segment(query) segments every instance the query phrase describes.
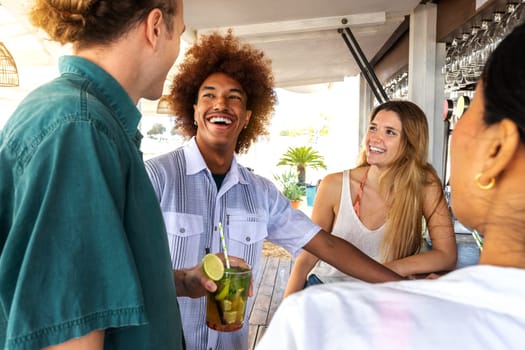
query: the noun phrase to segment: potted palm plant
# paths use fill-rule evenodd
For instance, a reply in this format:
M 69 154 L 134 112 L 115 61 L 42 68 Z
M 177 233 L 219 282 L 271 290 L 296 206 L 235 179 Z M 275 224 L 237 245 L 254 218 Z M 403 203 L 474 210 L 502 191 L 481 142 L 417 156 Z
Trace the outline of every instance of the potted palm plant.
M 290 170 L 279 175 L 274 175 L 274 179 L 280 184 L 281 190 L 284 196 L 288 198 L 291 202 L 292 207 L 298 208 L 302 199 L 306 192 L 305 186 L 300 184 L 298 181 L 297 175 L 294 171 Z
M 298 175 L 298 182 L 301 184 L 305 184 L 306 174 L 306 168 L 309 167 L 315 169 L 321 168 L 326 170 L 327 168 L 324 162 L 324 157 L 311 147 L 300 146 L 298 147 L 289 147 L 287 151 L 283 155 L 277 164 L 278 166 L 285 165 L 296 167 Z

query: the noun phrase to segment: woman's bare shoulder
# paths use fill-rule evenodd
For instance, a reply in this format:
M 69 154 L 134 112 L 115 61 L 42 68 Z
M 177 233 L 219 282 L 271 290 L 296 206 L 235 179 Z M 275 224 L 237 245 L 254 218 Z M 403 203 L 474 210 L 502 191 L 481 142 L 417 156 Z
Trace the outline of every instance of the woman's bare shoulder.
M 345 175 L 343 171 L 340 172 L 332 173 L 325 176 L 321 181 L 320 185 L 326 190 L 330 189 L 339 191 L 342 185 L 343 176 Z M 367 168 L 361 167 L 350 169 L 348 169 L 347 177 L 349 172 L 350 182 L 352 185 L 355 183 L 359 184 Z
M 341 187 L 342 181 L 343 172 L 338 172 L 334 173 L 331 173 L 325 176 L 319 183 L 319 190 L 322 192 L 330 192 L 330 193 L 339 191 Z
M 342 178 L 343 172 L 338 172 L 334 173 L 331 173 L 325 176 L 321 181 L 321 183 L 329 183 L 338 182 L 340 183 Z
M 366 166 L 359 166 L 361 167 L 357 167 L 350 170 L 350 175 L 352 180 L 356 180 L 361 181 L 365 173 L 368 169 L 368 167 Z

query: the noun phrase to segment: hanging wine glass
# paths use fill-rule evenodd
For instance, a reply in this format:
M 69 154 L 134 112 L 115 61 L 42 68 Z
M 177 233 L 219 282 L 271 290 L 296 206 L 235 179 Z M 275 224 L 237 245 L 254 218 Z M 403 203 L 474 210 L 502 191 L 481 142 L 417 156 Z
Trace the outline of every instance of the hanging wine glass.
M 482 21 L 482 27 L 486 27 L 483 34 L 480 38 L 480 45 L 481 49 L 477 52 L 477 56 L 476 58 L 479 65 L 480 63 L 480 71 L 484 65 L 488 58 L 488 57 L 492 51 L 493 39 L 493 25 L 494 21 L 488 19 Z
M 445 56 L 445 60 L 444 64 L 442 68 L 442 74 L 445 75 L 450 70 L 451 60 L 452 53 L 455 48 L 457 45 L 456 39 L 453 39 L 453 41 L 449 43 L 448 42 L 446 43 Z
M 395 79 L 390 79 L 386 84 L 385 91 L 390 99 L 393 99 L 394 97 L 395 92 L 396 88 L 396 83 Z
M 507 34 L 511 32 L 514 28 L 525 21 L 525 0 L 523 0 L 519 3 L 514 4 L 514 9 L 511 15 L 508 17 L 506 25 L 506 32 Z
M 475 31 L 473 31 L 473 36 L 469 43 L 468 64 L 465 71 L 464 76 L 465 82 L 467 85 L 476 83 L 481 73 L 484 64 L 483 57 L 483 39 L 488 28 L 489 20 L 483 20 L 480 27 Z
M 503 38 L 504 34 L 503 30 L 502 19 L 505 13 L 498 11 L 494 12 L 492 21 L 487 30 L 482 40 L 484 47 L 484 62 L 492 52 Z
M 445 61 L 445 65 L 443 71 L 445 83 L 445 88 L 447 91 L 451 91 L 458 76 L 460 74 L 458 58 L 459 50 L 459 44 L 462 38 L 454 38 L 447 48 Z
M 517 25 L 524 23 L 525 23 L 525 0 L 522 0 L 519 5 L 517 9 L 516 7 L 515 16 L 517 23 L 518 21 Z
M 516 9 L 517 3 L 513 2 L 509 2 L 506 6 L 506 12 L 504 21 L 502 22 L 504 26 L 504 36 L 508 35 L 514 28 L 516 24 L 514 18 L 514 14 Z
M 447 64 L 445 76 L 445 83 L 446 87 L 449 92 L 456 91 L 462 88 L 465 84 L 462 74 L 462 68 L 466 63 L 466 56 L 465 52 L 467 43 L 471 36 L 470 34 L 465 32 L 459 37 L 454 38 L 447 51 L 447 55 L 451 58 L 446 60 Z
M 408 96 L 408 72 L 403 72 L 400 77 L 400 94 L 402 99 L 406 99 Z
M 460 67 L 462 79 L 459 83 L 460 88 L 463 88 L 470 83 L 471 72 L 473 65 L 473 51 L 477 45 L 476 45 L 478 33 L 481 27 L 477 26 L 472 26 L 470 35 L 469 35 L 467 40 L 462 44 L 461 51 Z

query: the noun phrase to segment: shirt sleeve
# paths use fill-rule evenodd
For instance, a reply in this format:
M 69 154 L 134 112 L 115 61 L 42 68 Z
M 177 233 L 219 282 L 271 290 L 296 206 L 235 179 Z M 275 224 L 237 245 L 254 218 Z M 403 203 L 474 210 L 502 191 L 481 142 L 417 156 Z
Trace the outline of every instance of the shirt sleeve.
M 270 204 L 269 217 L 269 229 L 268 240 L 283 247 L 294 256 L 300 253 L 301 249 L 322 229 L 319 226 L 312 222 L 310 218 L 301 211 L 292 208 L 288 199 L 282 195 L 275 185 L 269 182 L 269 200 Z
M 20 154 L 18 185 L 14 207 L 14 224 L 2 256 L 12 277 L 13 290 L 6 349 L 35 349 L 87 334 L 93 330 L 144 324 L 142 293 L 123 223 L 126 207 L 127 161 L 106 128 L 97 128 L 90 121 L 78 121 L 62 124 L 34 141 L 37 145 Z

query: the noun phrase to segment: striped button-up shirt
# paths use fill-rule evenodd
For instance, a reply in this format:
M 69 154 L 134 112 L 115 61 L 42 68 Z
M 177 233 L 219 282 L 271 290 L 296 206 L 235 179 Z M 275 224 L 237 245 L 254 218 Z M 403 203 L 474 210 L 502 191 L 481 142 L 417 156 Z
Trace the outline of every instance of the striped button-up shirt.
M 169 246 L 174 269 L 187 268 L 198 265 L 208 250 L 213 253 L 222 251 L 218 229 L 219 223 L 223 225 L 227 248 L 230 255 L 243 258 L 256 271 L 265 239 L 282 246 L 294 256 L 321 229 L 300 211 L 292 209 L 289 203 L 272 182 L 239 165 L 234 157 L 231 167 L 218 191 L 212 176 L 193 138 L 184 146 L 172 152 L 146 161 L 146 167 L 160 202 L 168 234 Z M 183 327 L 188 349 L 213 349 L 242 350 L 247 349 L 248 339 L 248 327 L 246 322 L 242 330 L 229 333 L 213 331 L 206 326 L 205 315 L 206 311 L 205 298 L 192 299 L 188 298 L 179 298 L 183 322 Z M 249 300 L 249 308 L 253 301 Z

